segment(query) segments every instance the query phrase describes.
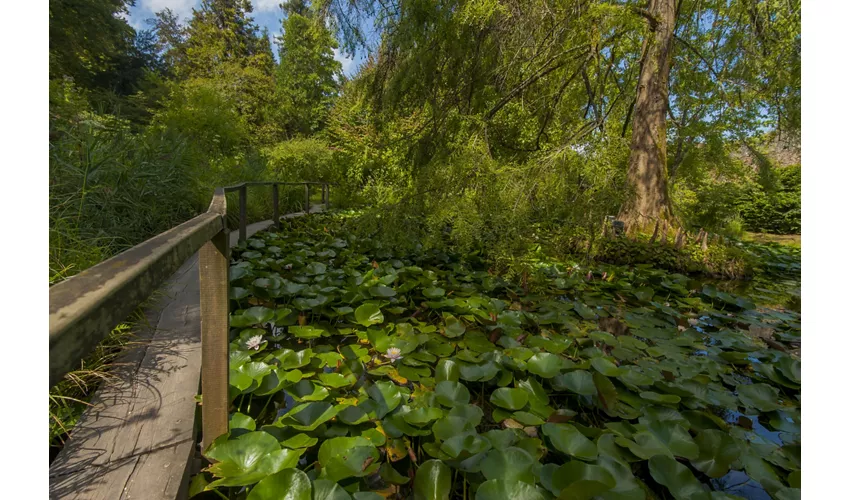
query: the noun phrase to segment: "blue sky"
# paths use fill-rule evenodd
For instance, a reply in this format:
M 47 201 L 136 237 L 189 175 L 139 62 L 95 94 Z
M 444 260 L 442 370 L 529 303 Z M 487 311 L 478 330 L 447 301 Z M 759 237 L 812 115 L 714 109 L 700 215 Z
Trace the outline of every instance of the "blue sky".
M 154 17 L 154 13 L 169 8 L 179 16 L 182 22 L 187 22 L 192 14 L 192 9 L 200 6 L 201 0 L 136 0 L 136 5 L 130 8 L 130 15 L 128 21 L 136 30 L 150 28 L 144 21 Z M 254 9 L 253 16 L 260 28 L 266 27 L 272 37 L 281 35 L 281 24 L 283 13 L 279 6 L 282 0 L 252 0 L 252 5 Z M 354 59 L 347 59 L 335 51 L 335 58 L 342 63 L 344 73 L 349 77 L 355 73 L 358 67 L 366 58 L 366 54 L 358 53 Z

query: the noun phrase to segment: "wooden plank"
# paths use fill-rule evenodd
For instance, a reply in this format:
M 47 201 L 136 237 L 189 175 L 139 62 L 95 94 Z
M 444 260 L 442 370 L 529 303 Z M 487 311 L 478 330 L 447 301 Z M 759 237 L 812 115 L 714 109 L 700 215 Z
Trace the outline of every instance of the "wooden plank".
M 276 228 L 280 229 L 281 225 L 280 221 L 279 204 L 279 193 L 278 184 L 272 184 L 272 193 L 273 213 L 272 220 Z
M 229 270 L 228 253 L 228 234 L 223 230 L 203 246 L 200 253 L 200 297 L 202 349 L 202 393 L 203 449 L 216 437 L 228 431 L 228 387 L 229 383 L 228 354 L 229 312 L 228 285 Z M 245 229 L 240 227 L 240 240 Z
M 199 383 L 200 343 L 198 298 L 199 294 L 197 257 L 192 257 L 177 273 L 166 289 L 167 297 L 153 315 L 152 328 L 139 333 L 137 346 L 126 354 L 112 374 L 114 378 L 102 386 L 91 402 L 92 406 L 82 416 L 65 447 L 50 467 L 50 498 L 75 499 L 175 498 L 182 485 L 195 442 L 194 419 L 196 403 L 194 399 Z M 155 486 L 145 479 L 153 475 L 158 476 L 160 481 Z M 152 496 L 150 488 L 160 488 L 163 496 Z
M 247 225 L 247 186 L 243 184 L 239 190 L 239 241 L 242 242 L 247 239 L 247 235 L 246 231 Z
M 69 371 L 79 366 L 79 362 L 118 324 L 122 321 L 207 241 L 212 235 L 221 230 L 222 222 L 220 215 L 207 212 L 84 271 L 73 277 L 50 288 L 49 345 L 49 382 L 51 388 Z
M 174 499 L 186 491 L 198 431 L 195 427 L 196 396 L 200 385 L 200 371 L 202 360 L 200 310 L 199 251 L 182 265 L 162 289 L 165 297 L 147 311 L 146 316 L 151 327 L 137 333 L 136 345 L 119 360 L 111 381 L 102 385 L 74 429 L 65 447 L 49 467 L 50 499 L 108 500 L 139 499 Z M 272 220 L 247 226 L 248 235 L 271 226 Z M 230 234 L 230 246 L 236 246 L 236 232 Z

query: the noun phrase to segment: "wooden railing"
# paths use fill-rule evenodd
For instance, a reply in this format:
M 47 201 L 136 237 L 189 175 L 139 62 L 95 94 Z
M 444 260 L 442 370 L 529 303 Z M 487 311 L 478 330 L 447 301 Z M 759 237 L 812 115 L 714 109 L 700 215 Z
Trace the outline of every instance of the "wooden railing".
M 82 272 L 50 288 L 49 345 L 49 383 L 52 388 L 104 339 L 112 329 L 124 320 L 191 256 L 200 250 L 199 263 L 202 358 L 201 375 L 203 441 L 205 445 L 228 430 L 229 239 L 226 221 L 227 210 L 226 193 L 239 192 L 239 242 L 245 241 L 247 233 L 247 188 L 254 186 L 271 186 L 273 201 L 272 221 L 280 228 L 280 210 L 278 185 L 305 185 L 304 211 L 309 214 L 311 186 L 321 185 L 323 203 L 328 209 L 331 183 L 315 182 L 246 182 L 215 190 L 210 206 L 206 212 Z

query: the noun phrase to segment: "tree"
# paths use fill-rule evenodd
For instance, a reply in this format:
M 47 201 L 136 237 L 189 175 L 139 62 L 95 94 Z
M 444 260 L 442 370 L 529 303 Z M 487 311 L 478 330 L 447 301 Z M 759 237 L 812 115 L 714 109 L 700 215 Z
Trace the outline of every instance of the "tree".
M 209 77 L 219 75 L 223 70 L 223 64 L 236 63 L 242 67 L 253 66 L 270 70 L 269 61 L 264 60 L 267 55 L 259 28 L 250 16 L 253 10 L 249 0 L 203 0 L 199 10 L 194 11 L 187 30 L 186 55 L 189 76 Z
M 648 9 L 635 9 L 648 20 L 650 30 L 644 40 L 640 70 L 634 107 L 627 179 L 632 192 L 620 212 L 619 218 L 625 222 L 630 231 L 650 227 L 660 220 L 671 220 L 673 215 L 667 184 L 667 117 L 669 98 L 669 77 L 672 57 L 673 39 L 677 16 L 677 0 L 650 0 Z
M 277 91 L 283 103 L 287 124 L 286 128 L 289 135 L 298 135 L 307 136 L 324 128 L 332 101 L 338 92 L 338 79 L 341 75 L 341 64 L 333 58 L 333 51 L 338 45 L 333 35 L 324 24 L 323 18 L 315 13 L 304 0 L 294 0 L 281 5 L 286 15 L 282 24 L 283 34 L 280 40 L 279 54 L 280 58 L 277 75 Z
M 76 84 L 87 87 L 93 85 L 93 80 L 99 75 L 111 70 L 115 58 L 127 52 L 133 46 L 134 31 L 119 14 L 127 14 L 127 7 L 132 4 L 132 0 L 51 0 L 49 4 L 50 21 L 49 26 L 50 78 L 71 77 Z

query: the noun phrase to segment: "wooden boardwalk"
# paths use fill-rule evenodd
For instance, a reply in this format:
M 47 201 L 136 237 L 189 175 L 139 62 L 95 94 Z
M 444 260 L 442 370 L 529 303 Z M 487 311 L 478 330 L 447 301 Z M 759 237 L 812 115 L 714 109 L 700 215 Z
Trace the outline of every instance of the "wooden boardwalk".
M 115 377 L 101 386 L 75 428 L 64 448 L 49 467 L 50 499 L 108 500 L 185 498 L 197 448 L 199 427 L 196 423 L 196 396 L 199 392 L 201 359 L 200 300 L 198 257 L 196 252 L 163 286 L 164 297 L 146 312 L 148 327 L 137 333 L 136 345 L 125 354 L 111 374 Z M 270 226 L 273 222 L 269 220 L 247 226 L 249 236 Z M 229 234 L 231 248 L 237 244 L 238 231 Z M 305 214 L 300 212 L 282 216 L 289 219 Z M 313 206 L 311 213 L 323 211 L 321 206 Z

